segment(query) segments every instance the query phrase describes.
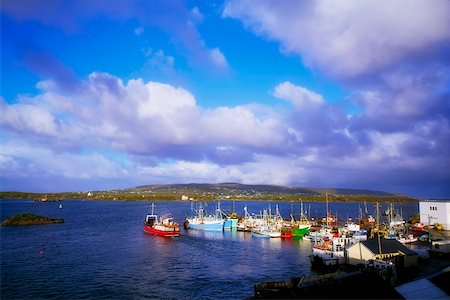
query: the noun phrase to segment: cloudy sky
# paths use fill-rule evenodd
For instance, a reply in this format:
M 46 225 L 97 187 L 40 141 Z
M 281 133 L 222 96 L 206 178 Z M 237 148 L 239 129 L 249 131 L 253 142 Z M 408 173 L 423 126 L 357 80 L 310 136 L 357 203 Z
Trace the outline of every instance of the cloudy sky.
M 2 190 L 37 191 L 78 191 L 119 188 L 156 183 L 227 182 L 374 189 L 400 193 L 415 197 L 450 198 L 450 0 L 339 1 L 144 1 L 122 0 L 37 1 L 3 0 L 1 7 L 0 181 Z

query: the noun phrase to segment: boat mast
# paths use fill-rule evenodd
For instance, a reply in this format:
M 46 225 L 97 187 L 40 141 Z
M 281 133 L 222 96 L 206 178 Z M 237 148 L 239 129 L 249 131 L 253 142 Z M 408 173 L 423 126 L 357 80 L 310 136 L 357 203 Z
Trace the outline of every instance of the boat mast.
M 377 233 L 378 245 L 379 255 L 379 259 L 382 259 L 382 250 L 381 241 L 380 232 Z
M 301 198 L 300 197 L 301 205 L 301 215 L 303 215 L 303 203 Z
M 328 203 L 328 194 L 326 189 L 326 226 L 328 229 L 329 225 L 329 218 Z
M 379 219 L 379 204 L 380 203 L 376 202 L 376 228 L 379 229 L 379 224 L 380 226 Z
M 151 215 L 154 215 L 154 209 L 155 205 L 153 202 L 151 205 L 152 210 L 151 211 Z

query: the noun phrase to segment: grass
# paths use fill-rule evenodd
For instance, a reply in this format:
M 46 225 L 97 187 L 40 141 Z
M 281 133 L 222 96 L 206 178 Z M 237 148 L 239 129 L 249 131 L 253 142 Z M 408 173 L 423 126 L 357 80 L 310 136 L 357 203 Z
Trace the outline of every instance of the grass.
M 5 220 L 0 224 L 3 226 L 12 226 L 33 225 L 51 224 L 56 223 L 64 223 L 64 219 L 56 219 L 44 217 L 36 215 L 30 213 L 26 213 L 24 214 L 19 214 L 12 216 L 12 217 Z

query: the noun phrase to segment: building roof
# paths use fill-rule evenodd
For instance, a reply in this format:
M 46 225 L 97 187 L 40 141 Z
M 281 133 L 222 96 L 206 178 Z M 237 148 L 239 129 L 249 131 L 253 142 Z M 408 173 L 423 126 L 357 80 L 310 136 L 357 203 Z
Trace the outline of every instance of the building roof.
M 406 256 L 417 255 L 417 253 L 411 250 L 406 247 L 401 243 L 398 241 L 394 239 L 390 239 L 380 238 L 381 246 L 381 250 L 383 254 L 398 253 L 399 251 L 405 254 Z M 378 253 L 379 249 L 378 238 L 373 238 L 375 239 L 371 239 L 364 241 L 362 241 L 363 245 L 364 245 L 374 253 Z
M 395 287 L 395 289 L 399 294 L 406 299 L 449 299 L 449 288 L 448 284 L 450 276 L 450 266 L 442 271 L 432 275 L 427 278 L 424 278 L 417 280 Z
M 405 299 L 448 299 L 448 294 L 435 285 L 426 279 L 424 278 L 395 287 L 396 291 L 400 293 Z

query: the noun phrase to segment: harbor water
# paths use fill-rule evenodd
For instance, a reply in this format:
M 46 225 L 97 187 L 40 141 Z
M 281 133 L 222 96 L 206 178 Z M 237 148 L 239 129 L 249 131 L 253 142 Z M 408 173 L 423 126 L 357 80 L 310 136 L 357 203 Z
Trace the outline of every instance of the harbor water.
M 53 218 L 63 218 L 66 222 L 59 224 L 13 227 L 1 227 L 1 298 L 6 299 L 40 298 L 51 299 L 73 299 L 86 298 L 119 299 L 153 298 L 162 299 L 242 299 L 253 295 L 253 285 L 262 281 L 287 280 L 292 277 L 314 274 L 310 268 L 311 242 L 297 239 L 260 239 L 252 237 L 250 233 L 232 231 L 210 232 L 181 229 L 181 237 L 165 238 L 148 235 L 143 232 L 143 221 L 150 208 L 150 203 L 143 201 L 96 201 L 68 200 L 42 203 L 16 199 L 1 199 L 1 221 L 18 213 L 32 213 Z M 248 206 L 248 211 L 258 214 L 270 206 L 274 214 L 276 204 L 284 218 L 289 218 L 290 213 L 299 214 L 300 203 L 256 201 L 222 201 L 222 210 L 229 211 L 234 207 L 239 215 L 244 215 L 244 206 Z M 191 203 L 180 201 L 156 201 L 156 213 L 160 215 L 170 212 L 181 225 L 186 217 L 191 215 Z M 329 209 L 341 219 L 356 218 L 359 210 L 364 205 L 359 203 L 329 203 Z M 304 209 L 309 211 L 312 218 L 325 216 L 325 203 L 304 203 Z M 396 205 L 405 218 L 418 212 L 418 204 Z M 367 203 L 368 211 L 374 215 L 374 203 Z M 206 208 L 212 213 L 216 205 L 211 201 Z

